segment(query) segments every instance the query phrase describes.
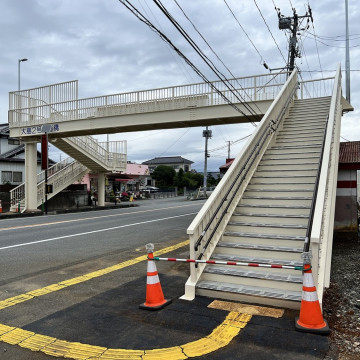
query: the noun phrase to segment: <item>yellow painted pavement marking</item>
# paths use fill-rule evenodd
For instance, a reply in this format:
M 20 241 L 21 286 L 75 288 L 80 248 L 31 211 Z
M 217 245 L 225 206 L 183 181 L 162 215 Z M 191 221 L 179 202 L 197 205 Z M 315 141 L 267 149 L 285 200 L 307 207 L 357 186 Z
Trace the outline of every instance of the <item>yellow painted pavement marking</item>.
M 0 323 L 0 341 L 13 345 L 18 345 L 23 348 L 29 349 L 33 351 L 40 351 L 48 355 L 56 357 L 63 357 L 76 360 L 96 359 L 101 360 L 120 360 L 124 359 L 143 360 L 180 360 L 205 355 L 224 347 L 241 331 L 251 319 L 251 315 L 232 311 L 226 317 L 226 319 L 207 336 L 192 342 L 177 346 L 159 349 L 140 350 L 126 349 L 110 349 L 103 347 L 79 343 L 80 342 L 70 342 L 39 334 L 19 328 L 6 325 Z M 35 290 L 4 300 L 0 302 L 0 310 L 32 299 L 91 279 L 96 278 L 138 263 L 147 259 L 147 254 L 88 274 L 67 280 Z M 157 251 L 153 255 L 158 256 L 172 251 L 189 244 L 189 240 Z
M 83 218 L 66 220 L 51 222 L 36 224 L 23 225 L 19 226 L 0 228 L 0 232 L 3 231 L 13 230 L 20 229 L 36 227 L 47 226 L 68 223 L 77 222 L 98 219 L 103 218 L 107 218 L 117 216 L 133 215 L 135 214 L 151 212 L 164 210 L 180 208 L 194 206 L 194 204 L 190 204 L 188 205 L 184 205 L 168 207 L 156 209 L 141 210 L 132 212 L 113 214 L 104 215 L 100 216 Z
M 54 284 L 38 289 L 0 301 L 0 310 L 19 304 L 37 297 L 51 293 L 68 287 L 74 285 L 99 277 L 124 268 L 138 263 L 147 260 L 147 255 L 143 255 L 103 269 L 99 270 Z M 189 244 L 189 240 L 187 240 L 177 244 L 154 252 L 154 255 L 157 256 L 164 254 L 185 246 Z
M 278 318 L 282 317 L 284 313 L 284 309 L 276 308 L 265 307 L 248 304 L 244 304 L 219 300 L 215 300 L 207 306 L 211 308 L 229 311 L 233 311 L 241 313 L 245 313 L 253 315 L 267 316 L 268 317 Z
M 142 350 L 124 349 L 110 349 L 103 347 L 79 343 L 80 342 L 70 342 L 38 334 L 18 328 L 0 324 L 0 341 L 13 345 L 18 345 L 23 348 L 29 349 L 33 351 L 40 351 L 48 355 L 56 357 L 63 357 L 76 360 L 96 359 L 101 360 L 141 359 L 152 360 L 179 360 L 206 355 L 228 345 L 231 341 L 246 325 L 251 320 L 251 315 L 234 312 L 230 312 L 222 323 L 217 327 L 207 336 L 192 342 L 177 346 L 159 349 Z

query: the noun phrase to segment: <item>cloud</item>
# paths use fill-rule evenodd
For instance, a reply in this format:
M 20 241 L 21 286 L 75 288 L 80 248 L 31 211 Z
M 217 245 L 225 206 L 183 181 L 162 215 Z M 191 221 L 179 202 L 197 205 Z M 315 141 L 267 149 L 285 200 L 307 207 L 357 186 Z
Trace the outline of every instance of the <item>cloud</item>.
M 8 92 L 17 89 L 18 71 L 18 59 L 26 57 L 30 60 L 21 64 L 21 88 L 29 88 L 78 79 L 80 98 L 200 82 L 199 77 L 152 31 L 132 15 L 118 0 L 12 0 L 0 2 L 0 30 L 3 35 L 0 45 L 0 109 L 1 123 L 7 122 Z M 286 17 L 292 15 L 291 2 L 300 16 L 306 12 L 303 1 L 293 0 L 256 1 L 266 22 L 252 0 L 240 1 L 226 0 L 236 17 L 254 44 L 252 44 L 223 1 L 177 0 L 196 27 L 206 39 L 213 49 L 235 76 L 247 76 L 266 73 L 262 64 L 263 60 L 272 68 L 283 67 L 285 63 L 283 57 L 287 58 L 288 37 L 278 27 L 278 19 L 274 3 Z M 302 71 L 301 76 L 304 80 L 314 78 L 333 76 L 334 72 L 311 72 L 318 70 L 335 70 L 339 62 L 345 70 L 345 49 L 338 46 L 345 46 L 344 40 L 345 30 L 344 3 L 335 0 L 313 1 L 309 2 L 313 11 L 315 31 L 319 41 L 315 43 L 313 30 L 300 40 L 302 58 L 297 60 L 297 64 Z M 181 155 L 195 162 L 194 167 L 202 170 L 204 159 L 204 141 L 201 128 L 182 129 L 111 135 L 111 139 L 128 139 L 128 159 L 142 161 L 160 155 Z M 210 70 L 153 3 L 148 0 L 139 0 L 132 3 L 169 37 L 178 48 L 212 80 L 216 80 L 215 74 Z M 213 137 L 209 142 L 209 150 L 224 146 L 222 150 L 211 152 L 209 168 L 215 171 L 227 158 L 227 141 L 235 141 L 252 132 L 254 128 L 248 124 L 213 126 Z M 359 126 L 360 72 L 353 71 L 351 75 L 352 103 L 356 110 L 344 116 L 342 124 L 342 136 L 350 140 L 359 140 Z M 174 2 L 163 3 L 205 53 L 226 76 L 231 76 L 199 36 Z M 360 70 L 360 40 L 354 36 L 351 44 L 351 66 L 352 70 Z M 356 34 L 360 5 L 353 1 L 349 6 L 350 34 Z M 243 142 L 231 149 L 232 156 L 241 149 Z M 61 154 L 53 150 L 57 158 Z M 105 140 L 106 134 L 98 137 Z M 345 73 L 342 81 L 345 85 Z

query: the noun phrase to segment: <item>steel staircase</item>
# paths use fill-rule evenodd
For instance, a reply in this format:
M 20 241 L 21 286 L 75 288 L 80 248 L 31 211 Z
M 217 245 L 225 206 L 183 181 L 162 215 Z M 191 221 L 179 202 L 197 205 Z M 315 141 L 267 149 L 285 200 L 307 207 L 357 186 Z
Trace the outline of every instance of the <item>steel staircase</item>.
M 283 129 L 279 132 L 275 143 L 265 153 L 241 200 L 229 221 L 224 233 L 210 259 L 215 260 L 302 266 L 301 258 L 319 160 L 325 126 L 330 106 L 330 98 L 318 98 L 320 99 L 296 100 L 284 122 Z M 208 264 L 197 286 L 197 294 L 213 297 L 267 304 L 270 297 L 273 305 L 297 309 L 301 300 L 302 275 L 299 271 L 271 269 L 240 267 L 233 268 Z
M 53 186 L 53 192 L 48 195 L 48 200 L 70 185 L 79 180 L 90 171 L 101 172 L 124 171 L 126 168 L 126 142 L 121 141 L 111 142 L 108 145 L 110 150 L 115 150 L 115 152 L 109 151 L 105 148 L 105 144 L 99 142 L 91 136 L 80 136 L 82 137 L 62 138 L 55 139 L 51 141 L 54 145 L 71 156 L 48 169 L 48 184 Z M 20 204 L 20 211 L 25 211 L 25 185 L 24 183 L 11 190 L 11 206 L 10 211 L 17 212 Z M 37 207 L 43 203 L 45 196 L 44 190 L 45 176 L 45 171 L 41 171 L 37 177 Z
M 339 67 L 331 90 L 321 97 L 298 98 L 297 74 L 293 73 L 255 131 L 222 180 L 191 224 L 187 231 L 190 238 L 190 257 L 204 262 L 190 265 L 190 276 L 185 286 L 185 293 L 181 299 L 191 300 L 197 295 L 295 309 L 300 309 L 303 276 L 300 270 L 271 268 L 270 264 L 301 268 L 303 264 L 304 243 L 309 243 L 313 258 L 311 262 L 320 303 L 325 286 L 329 286 L 330 278 L 332 235 L 336 192 L 338 152 L 342 109 L 341 100 L 341 71 Z M 226 262 L 237 262 L 244 265 L 233 266 L 225 265 Z

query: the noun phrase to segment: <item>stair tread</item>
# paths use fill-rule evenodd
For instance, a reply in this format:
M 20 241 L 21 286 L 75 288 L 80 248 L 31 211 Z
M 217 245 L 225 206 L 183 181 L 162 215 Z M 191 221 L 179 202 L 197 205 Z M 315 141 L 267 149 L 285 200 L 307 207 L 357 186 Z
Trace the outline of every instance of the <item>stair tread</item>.
M 308 219 L 309 217 L 308 215 L 304 215 L 300 214 L 296 215 L 288 214 L 270 214 L 263 213 L 265 214 L 247 213 L 239 213 L 235 212 L 234 211 L 233 216 L 247 216 L 247 217 L 251 216 L 256 217 L 275 218 L 281 218 L 279 219 L 287 218 L 298 219 L 296 218 L 303 219 Z
M 310 209 L 310 206 L 302 206 L 284 205 L 272 205 L 254 204 L 256 205 L 251 204 L 247 205 L 248 204 L 240 204 L 236 206 L 239 207 L 245 207 L 264 208 L 275 208 L 294 209 Z
M 223 236 L 244 237 L 249 238 L 272 239 L 277 240 L 288 240 L 301 241 L 305 241 L 305 237 L 304 236 L 290 235 L 270 234 L 260 234 L 243 232 L 231 231 L 226 231 L 223 234 Z
M 257 244 L 243 244 L 231 242 L 223 241 L 219 241 L 221 242 L 218 242 L 217 246 L 221 247 L 230 248 L 236 248 L 245 249 L 260 250 L 290 252 L 301 253 L 303 252 L 303 248 L 294 247 L 286 246 L 271 245 Z
M 243 199 L 255 199 L 274 200 L 312 200 L 312 197 L 303 197 L 293 196 L 295 197 L 288 196 L 284 197 L 278 196 L 279 197 L 261 196 L 250 196 L 247 195 L 243 196 Z
M 263 227 L 278 228 L 297 229 L 307 229 L 307 225 L 293 224 L 280 224 L 258 223 L 245 222 L 237 221 L 232 221 L 228 222 L 228 225 L 236 226 L 240 226 L 259 227 Z
M 259 287 L 253 286 L 241 285 L 230 283 L 224 284 L 219 282 L 213 281 L 208 281 L 202 280 L 197 283 L 196 288 L 206 289 L 211 290 L 236 293 L 248 295 L 265 297 L 274 298 L 285 300 L 297 301 L 301 301 L 302 294 L 301 291 L 294 291 L 278 289 Z
M 230 266 L 212 265 L 208 264 L 204 269 L 204 273 L 205 273 L 234 276 L 251 278 L 258 279 L 278 281 L 300 283 L 302 283 L 303 279 L 302 275 L 291 275 L 283 273 L 278 272 L 278 273 L 262 271 L 254 271 L 250 269 L 242 269 L 234 266 Z
M 294 260 L 278 259 L 266 258 L 260 257 L 244 256 L 229 254 L 214 254 L 211 256 L 211 260 L 236 261 L 234 262 L 247 262 L 252 263 L 269 264 L 288 265 L 295 266 L 302 266 L 304 262 Z

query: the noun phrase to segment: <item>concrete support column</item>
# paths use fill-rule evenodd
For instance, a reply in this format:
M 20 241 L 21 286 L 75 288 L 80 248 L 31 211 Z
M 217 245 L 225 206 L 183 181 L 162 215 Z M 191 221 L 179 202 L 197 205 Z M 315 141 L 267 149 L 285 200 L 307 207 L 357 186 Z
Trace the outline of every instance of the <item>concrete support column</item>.
M 101 206 L 105 206 L 105 173 L 98 173 L 98 205 Z
M 35 142 L 25 143 L 25 211 L 33 211 L 37 210 L 37 143 Z

